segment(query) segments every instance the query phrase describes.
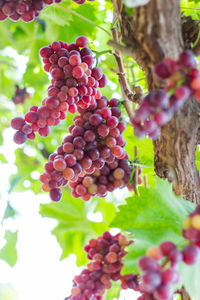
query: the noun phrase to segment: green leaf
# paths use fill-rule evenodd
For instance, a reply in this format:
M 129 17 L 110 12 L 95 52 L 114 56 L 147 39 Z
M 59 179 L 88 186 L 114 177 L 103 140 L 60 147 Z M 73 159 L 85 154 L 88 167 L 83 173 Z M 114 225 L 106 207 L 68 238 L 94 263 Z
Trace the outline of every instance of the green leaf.
M 0 161 L 3 163 L 7 163 L 7 161 L 5 157 L 1 152 L 0 155 Z
M 81 265 L 86 263 L 86 256 L 83 250 L 83 246 L 87 243 L 90 238 L 95 237 L 103 233 L 104 231 L 109 229 L 108 225 L 111 221 L 115 214 L 115 209 L 114 205 L 110 203 L 106 203 L 104 199 L 94 199 L 88 203 L 84 203 L 81 199 L 74 199 L 69 192 L 64 192 L 63 198 L 59 203 L 55 203 L 45 204 L 40 206 L 40 214 L 44 217 L 49 217 L 58 220 L 58 225 L 53 229 L 53 233 L 56 237 L 63 251 L 62 254 L 61 259 L 65 258 L 71 253 L 77 254 L 77 264 Z M 88 217 L 87 218 L 89 212 L 92 213 L 100 212 L 105 218 L 104 222 L 90 221 Z M 108 211 L 110 213 L 108 216 Z
M 17 213 L 15 209 L 13 209 L 13 208 L 8 201 L 7 206 L 5 210 L 4 215 L 2 219 L 3 220 L 8 219 L 6 218 L 14 217 Z
M 126 199 L 127 204 L 119 207 L 119 211 L 111 224 L 111 226 L 120 228 L 131 233 L 136 241 L 129 249 L 129 254 L 125 257 L 126 265 L 125 272 L 136 271 L 137 269 L 137 259 L 142 255 L 144 255 L 149 246 L 155 245 L 159 245 L 162 241 L 167 240 L 176 241 L 177 246 L 185 245 L 186 242 L 181 233 L 183 220 L 194 209 L 195 205 L 174 195 L 171 185 L 166 180 L 156 179 L 156 188 L 149 188 L 139 187 L 139 196 L 135 195 Z
M 17 236 L 18 232 L 16 231 L 17 232 L 6 231 L 4 237 L 6 239 L 6 243 L 4 247 L 0 250 L 0 258 L 4 260 L 12 267 L 16 264 L 17 260 L 17 252 L 16 248 Z

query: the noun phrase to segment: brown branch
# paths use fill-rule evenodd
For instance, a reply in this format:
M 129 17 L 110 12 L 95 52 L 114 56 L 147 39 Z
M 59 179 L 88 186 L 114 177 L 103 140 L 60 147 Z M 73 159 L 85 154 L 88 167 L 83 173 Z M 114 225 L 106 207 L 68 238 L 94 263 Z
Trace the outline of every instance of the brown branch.
M 121 55 L 119 49 L 114 49 L 116 50 L 113 52 L 113 56 L 114 54 L 117 65 L 118 73 L 117 72 L 118 78 L 118 79 L 124 100 L 123 102 L 122 102 L 126 110 L 128 115 L 131 118 L 133 116 L 133 112 L 130 105 L 129 101 L 136 103 L 140 103 L 142 95 L 142 91 L 140 87 L 133 87 L 134 91 L 134 92 L 131 91 L 128 84 L 124 68 L 123 60 Z M 118 30 L 116 26 L 115 25 L 112 29 L 112 33 L 113 39 L 109 45 L 113 44 L 112 43 L 112 42 L 117 45 L 119 45 L 118 40 L 119 42 Z M 114 9 L 113 19 L 114 21 L 113 23 L 117 22 L 116 21 L 116 14 Z

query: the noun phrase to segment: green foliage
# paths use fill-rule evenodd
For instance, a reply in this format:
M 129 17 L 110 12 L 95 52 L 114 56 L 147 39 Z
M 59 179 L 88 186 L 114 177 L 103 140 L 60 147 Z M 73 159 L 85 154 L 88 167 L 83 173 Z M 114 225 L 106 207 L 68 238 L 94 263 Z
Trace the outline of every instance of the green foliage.
M 71 253 L 75 253 L 77 257 L 77 264 L 81 265 L 86 263 L 86 256 L 83 250 L 83 245 L 87 243 L 89 239 L 95 236 L 101 235 L 104 231 L 109 229 L 108 225 L 115 216 L 115 208 L 112 203 L 108 203 L 103 199 L 98 198 L 88 203 L 84 203 L 81 199 L 74 199 L 69 192 L 65 192 L 61 201 L 58 203 L 43 204 L 40 208 L 40 212 L 43 217 L 49 217 L 58 220 L 58 225 L 54 228 L 53 233 L 56 237 L 63 251 L 62 254 L 61 259 L 65 258 Z M 90 221 L 88 213 L 98 213 L 96 212 L 102 213 L 103 221 L 98 222 Z
M 16 264 L 17 260 L 17 252 L 16 248 L 17 236 L 18 232 L 16 231 L 17 232 L 6 231 L 4 237 L 6 241 L 6 242 L 5 246 L 1 249 L 0 250 L 0 259 L 2 259 L 4 260 L 12 267 Z
M 8 218 L 12 218 L 16 216 L 17 213 L 15 209 L 11 206 L 9 202 L 7 202 L 7 205 L 3 216 L 2 221 Z
M 129 252 L 125 259 L 125 266 L 124 271 L 128 273 L 130 272 L 137 271 L 137 261 L 139 256 L 144 255 L 149 246 L 158 245 L 163 241 L 166 240 L 176 241 L 177 246 L 181 246 L 185 245 L 186 241 L 181 235 L 182 224 L 184 219 L 194 208 L 194 204 L 184 200 L 179 197 L 176 197 L 172 191 L 171 185 L 166 181 L 157 178 L 156 183 L 156 188 L 149 188 L 139 187 L 139 196 L 135 195 L 126 199 L 126 204 L 119 207 L 119 211 L 111 224 L 111 226 L 120 228 L 131 233 L 131 236 L 135 239 L 135 243 L 129 247 Z

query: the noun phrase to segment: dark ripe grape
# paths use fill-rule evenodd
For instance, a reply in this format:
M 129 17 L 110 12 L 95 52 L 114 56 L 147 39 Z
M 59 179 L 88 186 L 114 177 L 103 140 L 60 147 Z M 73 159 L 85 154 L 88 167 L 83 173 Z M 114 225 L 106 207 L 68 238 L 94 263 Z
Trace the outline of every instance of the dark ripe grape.
M 63 172 L 59 171 L 54 170 L 51 174 L 51 179 L 57 181 L 58 182 L 62 180 L 63 176 L 62 177 L 62 173 Z
M 144 121 L 144 127 L 143 125 L 144 130 L 148 133 L 152 133 L 153 132 L 157 129 L 157 125 L 155 121 L 151 120 L 148 120 Z
M 154 293 L 155 294 L 153 294 L 156 300 L 166 300 L 173 299 L 171 298 L 173 294 L 172 289 L 170 285 L 162 285 L 158 287 Z
M 109 157 L 111 153 L 111 150 L 109 149 L 110 148 L 104 147 L 100 150 L 100 154 L 103 159 L 105 159 Z
M 32 127 L 31 126 L 26 124 L 26 125 L 23 126 L 21 130 L 24 134 L 28 135 L 32 133 Z
M 88 157 L 84 157 L 81 161 L 80 159 L 80 163 L 83 169 L 89 169 L 92 165 L 92 160 Z
M 86 142 L 90 142 L 94 141 L 96 137 L 95 133 L 91 130 L 87 130 L 86 132 L 85 130 L 84 136 L 83 136 Z
M 59 171 L 63 171 L 66 167 L 66 161 L 64 159 L 60 158 L 59 159 L 55 159 L 53 163 L 53 165 L 55 169 L 55 170 Z
M 76 193 L 81 196 L 87 193 L 87 191 L 86 187 L 81 184 L 78 184 L 75 189 Z
M 197 62 L 196 58 L 192 51 L 188 50 L 187 50 L 183 52 L 182 52 L 179 58 L 179 64 L 180 64 L 184 66 L 189 68 L 193 68 L 196 67 L 197 63 Z
M 82 136 L 84 133 L 84 139 L 85 137 L 84 129 L 80 126 L 75 126 L 72 130 L 72 136 L 74 137 L 78 136 Z
M 173 249 L 175 250 L 171 250 L 168 255 L 168 257 L 174 266 L 175 263 L 176 264 L 182 260 L 182 253 L 176 249 L 177 250 Z
M 69 59 L 69 64 L 74 67 L 80 65 L 81 63 L 81 59 L 79 55 L 74 54 L 70 56 Z
M 21 130 L 22 128 L 25 124 L 25 120 L 23 118 L 17 117 L 11 120 L 11 126 L 12 128 L 17 130 Z
M 168 256 L 171 251 L 176 250 L 176 246 L 173 242 L 169 241 L 166 241 L 162 243 L 161 242 L 160 247 L 159 245 L 161 252 L 162 250 L 163 255 Z
M 169 102 L 169 98 L 167 94 L 164 90 L 159 90 L 155 91 L 153 95 L 152 104 L 157 107 L 164 108 L 166 108 L 168 106 Z
M 183 262 L 184 262 L 189 265 L 195 264 L 198 260 L 200 255 L 200 251 L 197 246 L 193 245 L 189 245 L 187 246 L 186 246 L 182 252 L 183 256 Z
M 21 144 L 25 143 L 25 142 L 27 139 L 27 135 L 25 134 L 21 131 L 17 131 L 14 136 L 13 139 L 16 144 Z
M 182 85 L 182 86 L 176 88 L 175 93 L 177 99 L 185 101 L 186 100 L 191 96 L 189 87 L 185 86 Z
M 157 271 L 159 268 L 159 266 L 155 260 L 149 257 L 145 256 L 141 257 L 138 261 L 138 265 L 139 267 L 142 271 L 152 270 Z
M 43 106 L 39 108 L 37 112 L 38 113 L 38 117 L 40 118 L 44 118 L 45 119 L 49 117 L 50 115 L 50 111 L 48 107 L 47 106 Z
M 98 150 L 96 149 L 91 149 L 90 151 L 89 149 L 88 155 L 91 159 L 93 161 L 97 160 L 100 156 L 100 154 Z
M 138 123 L 143 121 L 147 119 L 149 115 L 149 110 L 146 106 L 145 108 L 146 105 L 141 106 L 143 105 L 141 105 L 139 109 L 137 110 L 133 119 L 133 121 L 138 122 Z
M 73 141 L 73 144 L 75 148 L 83 149 L 86 143 L 82 137 L 78 136 L 79 137 L 75 137 Z
M 77 67 L 74 67 L 72 71 L 72 76 L 73 74 L 74 78 L 79 79 L 83 77 L 84 73 L 83 69 L 79 66 L 75 66 Z
M 54 53 L 53 49 L 48 46 L 46 47 L 44 47 L 40 49 L 40 56 L 43 57 L 48 58 Z
M 163 62 L 160 62 L 156 64 L 154 68 L 154 71 L 156 75 L 162 79 L 165 79 L 169 77 L 170 75 L 170 74 L 167 63 Z
M 84 36 L 79 36 L 76 40 L 76 45 L 79 47 L 86 47 L 88 43 L 88 39 Z
M 49 173 L 44 172 L 44 173 L 40 175 L 40 181 L 43 183 L 48 183 L 50 181 L 51 177 Z
M 25 114 L 25 121 L 29 123 L 35 123 L 38 119 L 38 113 L 34 111 L 31 111 Z
M 92 75 L 96 80 L 100 80 L 103 75 L 103 73 L 101 69 L 102 68 L 96 67 L 92 69 Z
M 110 117 L 106 120 L 106 122 L 107 126 L 111 128 L 113 128 L 117 127 L 118 123 L 118 118 L 114 116 Z
M 154 120 L 157 124 L 159 126 L 163 126 L 165 124 L 171 119 L 172 115 L 170 112 L 171 111 L 161 111 L 154 114 Z
M 100 124 L 97 129 L 98 134 L 102 137 L 104 137 L 108 136 L 109 133 L 109 129 L 107 125 L 105 124 Z
M 101 88 L 102 88 L 106 86 L 108 81 L 107 77 L 104 73 L 103 75 L 99 81 L 98 81 L 100 89 Z
M 50 173 L 54 170 L 53 166 L 53 162 L 52 161 L 48 161 L 50 162 L 45 163 L 44 167 L 47 172 Z
M 84 156 L 84 154 L 83 150 L 79 149 L 75 149 L 73 153 L 75 156 L 77 160 L 81 160 Z
M 112 114 L 111 110 L 107 107 L 103 107 L 101 110 L 101 114 L 102 118 L 106 120 L 107 119 L 112 116 Z
M 67 142 L 63 144 L 63 150 L 64 152 L 69 154 L 70 153 L 74 152 L 74 145 L 72 143 L 68 142 Z
M 74 171 L 76 175 L 80 174 L 82 170 L 82 168 L 80 164 L 78 163 L 76 163 L 72 168 Z
M 154 291 L 156 287 L 158 287 L 161 283 L 161 277 L 159 273 L 159 272 L 154 271 L 150 270 L 149 271 L 145 271 L 145 272 L 142 276 L 141 281 L 142 279 L 142 285 L 145 292 L 150 293 Z
M 163 271 L 161 275 L 162 277 L 162 282 L 165 284 L 172 283 L 170 282 L 174 283 L 178 283 L 176 282 L 177 280 L 177 271 L 175 269 L 171 268 L 172 269 L 167 269 Z
M 94 167 L 98 169 L 100 169 L 104 166 L 105 162 L 102 158 L 100 158 L 96 160 L 93 162 Z
M 121 134 L 125 131 L 126 127 L 125 123 L 123 122 L 119 122 L 117 128 L 117 130 L 118 128 Z
M 49 135 L 50 131 L 50 130 L 49 126 L 45 126 L 44 128 L 40 128 L 38 131 L 39 135 L 43 137 L 45 137 Z
M 74 154 L 66 154 L 64 157 L 64 159 L 68 167 L 71 167 L 75 165 L 76 163 L 76 158 Z
M 62 191 L 58 188 L 53 188 L 52 190 L 51 188 L 50 195 L 51 200 L 56 202 L 60 200 L 62 196 Z
M 117 107 L 113 107 L 112 109 L 111 107 L 112 115 L 113 116 L 114 116 L 118 118 L 121 116 L 121 110 Z
M 96 127 L 96 126 L 100 125 L 102 121 L 102 117 L 98 114 L 94 114 L 90 116 L 89 121 L 91 125 Z

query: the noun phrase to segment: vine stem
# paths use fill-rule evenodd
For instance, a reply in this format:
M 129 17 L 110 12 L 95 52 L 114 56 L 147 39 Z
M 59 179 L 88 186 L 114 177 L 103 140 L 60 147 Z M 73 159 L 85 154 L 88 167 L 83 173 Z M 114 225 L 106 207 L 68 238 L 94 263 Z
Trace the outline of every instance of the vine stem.
M 133 111 L 130 105 L 130 101 L 135 103 L 139 103 L 141 100 L 142 95 L 142 91 L 140 87 L 135 87 L 135 91 L 133 92 L 130 90 L 127 79 L 125 73 L 123 61 L 121 54 L 119 50 L 115 48 L 113 54 L 115 58 L 117 66 L 118 71 L 117 76 L 118 74 L 118 79 L 122 93 L 122 94 L 124 101 L 122 102 L 125 109 L 130 119 L 131 118 L 133 117 Z M 111 29 L 112 31 L 113 41 L 115 44 L 119 44 L 119 34 L 117 26 L 117 15 L 115 11 L 115 7 L 114 6 L 113 13 L 113 25 Z
M 87 18 L 83 16 L 75 11 L 72 10 L 56 4 L 54 4 L 54 8 L 55 7 L 68 13 L 70 13 L 89 23 L 96 27 L 97 27 L 102 30 L 108 35 L 111 36 L 110 32 L 103 27 L 99 25 Z

